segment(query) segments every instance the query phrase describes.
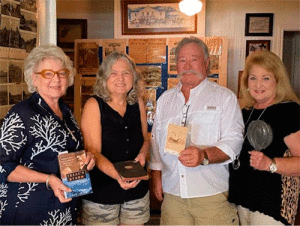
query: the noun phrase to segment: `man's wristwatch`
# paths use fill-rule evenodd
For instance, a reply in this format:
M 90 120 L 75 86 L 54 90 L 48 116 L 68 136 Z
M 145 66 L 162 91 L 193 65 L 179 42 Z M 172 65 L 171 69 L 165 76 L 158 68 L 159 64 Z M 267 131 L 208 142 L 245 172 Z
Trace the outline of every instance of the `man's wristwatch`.
M 206 166 L 207 164 L 208 166 L 209 162 L 208 156 L 206 151 L 204 151 L 204 158 L 201 164 L 202 165 Z
M 272 162 L 269 168 L 269 169 L 271 173 L 275 173 L 277 170 L 278 169 L 274 158 L 273 157 Z

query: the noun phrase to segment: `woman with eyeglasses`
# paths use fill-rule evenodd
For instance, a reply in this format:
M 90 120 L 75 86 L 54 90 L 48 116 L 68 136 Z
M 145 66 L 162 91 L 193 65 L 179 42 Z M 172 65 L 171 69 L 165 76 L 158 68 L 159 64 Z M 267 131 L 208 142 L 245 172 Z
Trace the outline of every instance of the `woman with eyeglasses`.
M 67 87 L 73 84 L 75 72 L 72 66 L 72 62 L 59 47 L 52 45 L 35 47 L 25 60 L 24 71 L 25 80 L 32 95 L 27 99 L 15 105 L 7 114 L 0 129 L 0 225 L 68 225 L 77 223 L 78 198 L 68 199 L 64 198 L 64 193 L 72 190 L 64 185 L 60 178 L 58 159 L 58 155 L 65 151 L 71 152 L 83 150 L 82 137 L 78 126 L 70 109 L 60 98 L 66 93 Z M 95 163 L 92 153 L 87 153 L 86 163 L 88 171 L 92 169 Z

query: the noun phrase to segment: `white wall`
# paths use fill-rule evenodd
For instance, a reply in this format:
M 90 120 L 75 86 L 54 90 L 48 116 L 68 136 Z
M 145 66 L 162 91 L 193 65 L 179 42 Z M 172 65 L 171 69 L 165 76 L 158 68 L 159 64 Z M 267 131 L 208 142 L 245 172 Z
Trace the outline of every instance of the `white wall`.
M 72 19 L 87 19 L 88 25 L 87 23 L 88 31 L 87 35 L 88 39 L 113 39 L 114 37 L 114 28 L 113 30 L 114 24 L 114 18 L 113 14 L 100 13 L 94 14 L 96 13 L 76 13 L 78 14 L 70 13 L 65 13 L 62 15 L 59 13 L 57 13 L 57 18 Z
M 114 4 L 113 0 L 57 0 L 57 18 L 72 19 L 87 19 L 88 23 L 88 35 L 87 33 L 89 39 L 109 39 L 114 37 L 114 14 L 113 16 L 114 8 Z
M 283 30 L 291 30 L 295 29 L 300 30 L 300 0 L 206 0 L 206 36 L 227 36 L 229 39 L 228 72 L 228 87 L 235 92 L 237 91 L 238 75 L 238 71 L 243 70 L 245 60 L 246 44 L 246 40 L 262 40 L 264 39 L 271 40 L 271 51 L 282 57 L 282 42 Z M 245 17 L 246 13 L 274 13 L 273 36 L 264 37 L 262 36 L 245 36 Z
M 228 73 L 228 87 L 235 92 L 237 91 L 238 75 L 238 71 L 243 70 L 245 58 L 246 44 L 246 40 L 257 40 L 266 39 L 271 40 L 271 50 L 282 57 L 283 30 L 300 30 L 300 0 L 206 0 L 206 27 L 205 32 L 206 36 L 225 36 L 229 38 Z M 57 18 L 69 18 L 88 19 L 88 39 L 114 38 L 114 25 L 113 4 L 114 0 L 57 0 Z M 258 36 L 252 37 L 249 36 L 245 37 L 245 17 L 246 13 L 274 13 L 273 37 L 262 37 Z

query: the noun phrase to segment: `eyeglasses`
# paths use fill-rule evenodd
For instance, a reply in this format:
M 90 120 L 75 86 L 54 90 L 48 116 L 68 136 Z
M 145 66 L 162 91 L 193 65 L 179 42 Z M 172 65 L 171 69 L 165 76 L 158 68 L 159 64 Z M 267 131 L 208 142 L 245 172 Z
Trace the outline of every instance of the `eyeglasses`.
M 63 69 L 56 71 L 51 70 L 53 69 L 45 69 L 40 72 L 36 72 L 36 74 L 39 74 L 46 79 L 52 79 L 56 73 L 59 77 L 60 78 L 65 78 L 69 76 L 70 72 L 68 69 Z
M 185 128 L 187 119 L 188 112 L 190 105 L 187 105 L 185 103 L 182 110 L 183 116 L 181 123 L 181 126 L 184 126 Z

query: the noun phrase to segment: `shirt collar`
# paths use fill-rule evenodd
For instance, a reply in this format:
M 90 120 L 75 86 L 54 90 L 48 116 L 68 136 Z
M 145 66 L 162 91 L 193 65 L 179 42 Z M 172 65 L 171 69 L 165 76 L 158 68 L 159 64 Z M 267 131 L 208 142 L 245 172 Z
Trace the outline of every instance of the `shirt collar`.
M 49 106 L 42 97 L 39 93 L 35 92 L 31 95 L 31 98 L 42 108 L 52 114 L 55 115 L 51 108 Z M 60 99 L 59 100 L 59 105 L 61 110 L 63 114 L 64 119 L 67 115 L 69 111 L 67 110 L 69 110 L 66 104 Z
M 194 88 L 190 90 L 190 98 L 197 95 L 198 94 L 203 90 L 206 85 L 207 85 L 208 81 L 207 76 L 199 85 Z M 177 95 L 179 95 L 183 92 L 181 92 L 182 83 L 181 84 L 180 80 L 177 86 L 176 85 Z

